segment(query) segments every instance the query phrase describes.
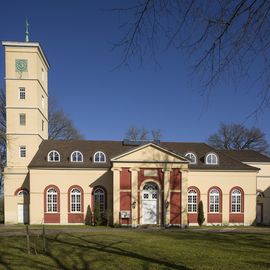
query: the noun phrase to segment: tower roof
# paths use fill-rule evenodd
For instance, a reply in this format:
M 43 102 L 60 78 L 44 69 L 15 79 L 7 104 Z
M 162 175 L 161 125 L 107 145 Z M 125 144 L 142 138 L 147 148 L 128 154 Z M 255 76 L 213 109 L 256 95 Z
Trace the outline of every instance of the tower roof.
M 11 47 L 34 47 L 38 48 L 39 51 L 42 57 L 48 68 L 50 68 L 50 65 L 45 53 L 43 51 L 41 45 L 37 42 L 22 42 L 6 41 L 2 41 L 2 45 L 4 46 Z

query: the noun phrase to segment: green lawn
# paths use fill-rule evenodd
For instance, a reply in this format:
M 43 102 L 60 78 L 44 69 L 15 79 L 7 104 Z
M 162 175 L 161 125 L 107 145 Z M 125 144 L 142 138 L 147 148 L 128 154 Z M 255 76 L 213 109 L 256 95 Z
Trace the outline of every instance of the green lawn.
M 42 240 L 41 236 L 31 236 L 32 247 L 35 246 L 39 255 L 30 254 L 29 256 L 26 252 L 26 238 L 22 236 L 0 236 L 0 269 L 97 269 L 208 269 L 250 269 L 254 270 L 259 269 L 270 269 L 270 235 L 265 233 L 253 234 L 255 233 L 224 233 L 175 230 L 150 231 L 134 230 L 125 231 L 116 229 L 109 231 L 92 231 L 80 233 L 66 233 L 47 235 L 47 254 L 42 254 Z

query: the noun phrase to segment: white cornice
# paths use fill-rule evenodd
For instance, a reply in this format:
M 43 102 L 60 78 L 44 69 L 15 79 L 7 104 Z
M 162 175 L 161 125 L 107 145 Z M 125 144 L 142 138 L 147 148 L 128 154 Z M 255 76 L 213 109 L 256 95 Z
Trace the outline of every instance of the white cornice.
M 214 170 L 206 169 L 189 169 L 190 172 L 224 172 L 228 173 L 239 172 L 254 173 L 259 173 L 257 172 L 261 169 L 247 170 L 232 170 L 234 169 L 226 170 L 218 169 Z
M 131 154 L 135 152 L 139 151 L 147 147 L 151 146 L 159 150 L 177 158 L 181 160 L 181 161 L 174 162 L 164 161 L 160 162 L 156 161 L 143 161 L 143 163 L 189 163 L 189 160 L 188 160 L 184 157 L 165 148 L 161 146 L 151 143 L 147 143 L 130 150 L 112 158 L 111 157 L 111 162 L 124 162 L 122 161 L 118 161 L 118 159 Z M 127 162 L 132 162 L 130 163 L 138 162 L 142 162 L 140 161 L 124 161 Z
M 40 44 L 37 42 L 22 42 L 6 41 L 2 41 L 2 45 L 4 46 L 11 47 L 37 47 L 40 53 L 48 68 L 50 68 L 50 65 L 45 54 L 42 49 Z

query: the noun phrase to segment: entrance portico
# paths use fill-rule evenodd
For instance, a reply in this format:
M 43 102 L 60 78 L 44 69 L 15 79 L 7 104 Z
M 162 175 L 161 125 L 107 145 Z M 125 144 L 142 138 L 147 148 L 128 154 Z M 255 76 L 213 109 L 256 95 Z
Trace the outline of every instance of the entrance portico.
M 186 190 L 182 189 L 186 186 L 187 176 L 188 160 L 156 144 L 150 143 L 136 148 L 112 159 L 113 183 L 113 217 L 114 223 L 133 226 L 150 224 L 155 225 L 175 225 L 186 224 L 186 211 L 182 207 L 182 200 L 186 200 Z

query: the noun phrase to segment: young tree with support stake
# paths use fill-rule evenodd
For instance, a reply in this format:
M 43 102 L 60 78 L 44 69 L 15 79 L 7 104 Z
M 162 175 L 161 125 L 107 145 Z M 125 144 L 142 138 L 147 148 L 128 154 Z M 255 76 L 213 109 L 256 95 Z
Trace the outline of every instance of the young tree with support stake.
M 96 201 L 95 200 L 94 216 L 94 225 L 98 226 L 102 224 L 102 218 L 100 210 L 100 203 L 98 197 Z

